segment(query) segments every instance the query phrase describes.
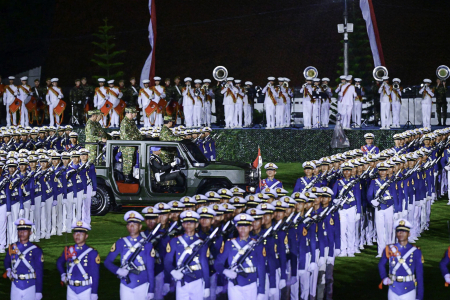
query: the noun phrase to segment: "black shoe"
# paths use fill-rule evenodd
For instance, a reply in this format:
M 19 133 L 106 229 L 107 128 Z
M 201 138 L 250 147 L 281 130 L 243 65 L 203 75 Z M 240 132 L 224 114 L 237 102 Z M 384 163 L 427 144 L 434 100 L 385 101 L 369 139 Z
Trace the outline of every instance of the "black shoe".
M 124 183 L 131 184 L 135 183 L 134 179 L 133 179 L 132 175 L 127 175 L 126 174 Z

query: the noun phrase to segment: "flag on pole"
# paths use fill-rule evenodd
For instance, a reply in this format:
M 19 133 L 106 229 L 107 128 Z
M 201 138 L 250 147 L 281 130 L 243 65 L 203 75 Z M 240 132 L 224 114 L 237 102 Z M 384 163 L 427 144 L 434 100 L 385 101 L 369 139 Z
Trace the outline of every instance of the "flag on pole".
M 372 0 L 360 0 L 360 6 L 364 20 L 366 21 L 366 26 L 373 58 L 375 67 L 380 66 L 384 66 L 385 64 L 384 57 L 381 44 L 380 36 L 378 30 L 376 19 L 372 2 Z
M 262 160 L 260 147 L 258 145 L 258 155 L 256 159 L 254 160 L 253 165 L 254 168 L 260 168 L 262 165 Z
M 155 76 L 155 53 L 156 31 L 156 19 L 155 0 L 150 0 L 148 5 L 150 16 L 150 20 L 148 29 L 149 31 L 149 41 L 151 49 L 148 57 L 143 67 L 141 74 L 140 83 L 141 87 L 143 87 L 142 81 L 146 79 L 150 79 L 150 85 L 153 85 L 154 83 L 153 77 Z

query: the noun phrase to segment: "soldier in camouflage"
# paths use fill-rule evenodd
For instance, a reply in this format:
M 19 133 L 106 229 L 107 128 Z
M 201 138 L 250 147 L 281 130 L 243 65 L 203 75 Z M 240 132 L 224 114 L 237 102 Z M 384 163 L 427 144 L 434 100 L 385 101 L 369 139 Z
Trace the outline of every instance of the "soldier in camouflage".
M 142 136 L 134 120 L 137 115 L 137 110 L 133 107 L 128 107 L 124 110 L 126 114 L 120 126 L 120 140 L 142 140 Z M 136 151 L 135 147 L 121 147 L 121 149 L 123 160 L 123 173 L 125 177 L 125 183 L 134 183 L 132 172 L 132 168 L 134 160 L 135 151 Z
M 173 120 L 171 116 L 165 116 L 164 119 L 164 124 L 161 130 L 159 140 L 162 141 L 181 141 L 182 139 L 181 137 L 175 136 L 171 130 L 169 129 L 174 126 L 175 121 Z M 173 150 L 161 150 L 161 154 L 159 156 L 163 162 L 167 164 L 173 161 L 176 154 L 176 150 L 175 149 Z
M 71 89 L 69 99 L 73 109 L 72 111 L 73 115 L 78 121 L 79 125 L 83 125 L 83 120 L 84 104 L 86 99 L 84 91 L 82 87 L 81 86 L 81 80 L 76 78 L 75 82 L 75 86 Z
M 97 122 L 99 114 L 98 115 L 99 110 L 89 110 L 88 114 L 90 118 L 88 120 L 85 129 L 86 143 L 98 143 L 99 141 L 106 142 L 107 138 L 107 135 L 99 125 L 99 123 Z M 86 144 L 85 148 L 89 150 L 89 161 L 93 162 L 95 160 L 97 151 L 97 145 L 91 144 Z

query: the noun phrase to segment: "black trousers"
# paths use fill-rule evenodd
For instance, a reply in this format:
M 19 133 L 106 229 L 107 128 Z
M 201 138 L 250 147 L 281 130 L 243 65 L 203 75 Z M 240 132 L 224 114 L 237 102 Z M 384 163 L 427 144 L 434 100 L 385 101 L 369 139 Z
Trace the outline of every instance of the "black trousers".
M 177 182 L 177 186 L 184 186 L 184 179 L 182 175 L 181 176 L 181 172 L 177 171 L 177 172 L 170 173 L 166 173 L 160 176 L 160 181 L 165 181 L 174 180 Z

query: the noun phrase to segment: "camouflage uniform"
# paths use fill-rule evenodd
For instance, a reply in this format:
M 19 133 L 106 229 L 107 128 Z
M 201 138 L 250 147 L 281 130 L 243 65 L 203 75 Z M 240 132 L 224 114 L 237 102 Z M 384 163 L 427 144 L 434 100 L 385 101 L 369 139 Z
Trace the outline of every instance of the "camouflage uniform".
M 86 143 L 91 142 L 96 142 L 101 141 L 102 138 L 107 138 L 107 135 L 99 125 L 99 123 L 91 120 L 89 119 L 86 124 L 85 130 L 85 134 L 86 138 L 85 141 Z M 86 144 L 84 147 L 90 151 L 89 156 L 89 161 L 94 161 L 97 155 L 97 146 L 93 144 Z
M 122 120 L 120 127 L 120 140 L 142 140 L 142 136 L 139 130 L 136 125 L 134 120 L 131 120 L 126 117 Z M 131 172 L 134 159 L 135 147 L 121 147 L 122 156 L 123 160 L 123 174 L 128 176 Z
M 73 113 L 74 117 L 78 120 L 79 124 L 82 125 L 84 120 L 83 115 L 84 117 L 84 105 L 86 98 L 83 88 L 81 86 L 76 86 L 71 89 L 70 94 L 70 102 L 73 108 Z
M 182 138 L 175 136 L 172 132 L 167 126 L 163 126 L 161 130 L 159 140 L 162 141 L 178 141 L 182 140 Z M 172 162 L 176 154 L 176 150 L 162 150 L 160 155 L 159 156 L 165 164 Z

